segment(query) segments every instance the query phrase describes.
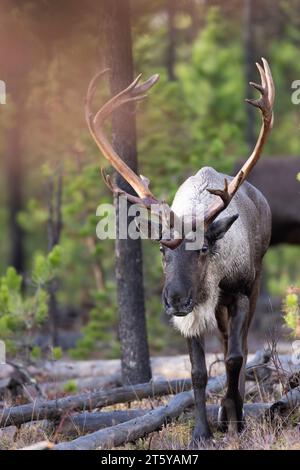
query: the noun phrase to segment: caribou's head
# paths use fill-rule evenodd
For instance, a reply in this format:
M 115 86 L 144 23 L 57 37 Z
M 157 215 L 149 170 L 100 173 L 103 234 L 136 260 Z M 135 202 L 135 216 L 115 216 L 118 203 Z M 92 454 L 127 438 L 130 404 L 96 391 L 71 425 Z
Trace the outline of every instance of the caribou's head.
M 126 196 L 129 201 L 146 208 L 149 212 L 161 216 L 161 227 L 165 224 L 166 212 L 171 236 L 164 237 L 164 230 L 159 230 L 160 235 L 155 239 L 159 240 L 163 258 L 163 264 L 165 276 L 165 285 L 163 291 L 163 300 L 166 312 L 171 315 L 183 316 L 191 312 L 196 304 L 205 300 L 205 291 L 199 289 L 205 279 L 207 268 L 214 253 L 215 244 L 223 237 L 237 218 L 239 214 L 215 220 L 227 206 L 258 160 L 267 136 L 273 122 L 273 105 L 275 94 L 274 84 L 269 66 L 266 60 L 262 58 L 263 66 L 256 64 L 261 78 L 261 84 L 250 82 L 250 85 L 259 91 L 262 96 L 257 100 L 245 100 L 262 111 L 262 124 L 258 140 L 252 153 L 239 172 L 229 183 L 225 180 L 223 189 L 206 189 L 212 194 L 217 196 L 209 207 L 205 208 L 202 224 L 203 234 L 203 244 L 195 249 L 187 249 L 190 233 L 197 231 L 197 218 L 192 219 L 189 232 L 185 232 L 184 221 L 173 212 L 166 204 L 154 197 L 149 188 L 149 180 L 134 173 L 122 160 L 105 137 L 103 125 L 105 120 L 122 105 L 143 99 L 148 91 L 158 80 L 158 75 L 154 75 L 145 82 L 139 84 L 140 75 L 124 90 L 112 98 L 94 115 L 91 111 L 91 102 L 95 92 L 97 79 L 106 71 L 98 73 L 90 83 L 87 94 L 85 110 L 87 123 L 92 136 L 104 156 L 132 187 L 137 195 L 129 194 L 113 184 L 109 176 L 102 172 L 104 180 L 114 194 Z M 180 235 L 178 236 L 178 226 Z
M 165 281 L 162 298 L 166 314 L 177 316 L 184 316 L 191 312 L 196 305 L 206 300 L 207 291 L 205 289 L 207 268 L 215 253 L 216 242 L 222 238 L 231 226 L 238 217 L 237 213 L 236 215 L 226 217 L 212 223 L 203 235 L 200 247 L 191 249 L 189 245 L 194 244 L 194 231 L 187 235 L 175 250 L 160 244 Z

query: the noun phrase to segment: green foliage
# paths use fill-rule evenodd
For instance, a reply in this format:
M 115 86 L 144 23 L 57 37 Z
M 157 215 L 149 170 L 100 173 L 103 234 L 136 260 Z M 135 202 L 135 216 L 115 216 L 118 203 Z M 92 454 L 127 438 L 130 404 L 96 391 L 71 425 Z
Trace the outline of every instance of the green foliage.
M 191 47 L 188 59 L 179 60 L 176 69 L 178 80 L 169 82 L 165 70 L 156 67 L 155 71 L 160 72 L 160 82 L 150 94 L 149 100 L 138 113 L 139 145 L 139 155 L 143 174 L 150 175 L 156 193 L 161 193 L 170 200 L 185 177 L 199 170 L 203 166 L 208 165 L 229 173 L 236 158 L 245 153 L 244 134 L 245 123 L 244 82 L 242 63 L 242 44 L 237 40 L 238 32 L 231 23 L 224 22 L 217 10 L 212 9 L 208 17 L 206 26 Z M 154 71 L 145 60 L 146 51 L 159 50 L 159 35 L 143 37 L 135 43 L 135 52 L 140 70 L 144 70 L 146 75 Z
M 41 359 L 42 355 L 42 352 L 40 347 L 38 346 L 33 346 L 31 349 L 31 354 L 30 354 L 32 359 L 37 360 Z
M 41 255 L 43 254 L 38 254 L 34 257 L 34 261 L 32 275 L 32 279 L 35 284 L 40 285 L 45 284 L 54 278 L 57 274 L 59 268 L 60 268 L 62 260 L 62 250 L 60 246 L 56 245 L 52 250 L 47 256 Z
M 47 285 L 59 272 L 62 263 L 60 246 L 57 246 L 46 256 L 39 254 L 35 256 L 31 279 L 31 282 L 16 273 L 14 267 L 8 267 L 6 273 L 0 279 L 0 323 L 1 339 L 7 341 L 8 350 L 12 351 L 21 350 L 25 347 L 28 348 L 33 348 L 31 352 L 33 358 L 37 358 L 41 355 L 39 348 L 33 346 L 33 334 L 43 323 L 47 317 L 48 311 L 48 300 Z
M 54 347 L 52 350 L 53 360 L 58 360 L 62 358 L 62 351 L 61 347 Z
M 69 393 L 76 393 L 76 392 L 78 389 L 76 382 L 73 380 L 69 380 L 64 386 L 64 392 Z
M 284 301 L 283 306 L 284 316 L 283 314 L 284 321 L 287 327 L 291 330 L 294 337 L 300 337 L 300 289 L 293 288 L 289 288 L 287 292 Z
M 269 249 L 264 259 L 265 265 L 267 272 L 267 280 L 268 290 L 272 296 L 273 295 L 283 297 L 291 284 L 297 285 L 300 283 L 299 262 L 299 248 L 296 246 L 280 245 Z
M 243 129 L 245 128 L 245 108 L 243 101 L 245 90 L 242 64 L 242 46 L 237 40 L 237 31 L 233 24 L 224 22 L 217 10 L 211 9 L 207 19 L 207 24 L 194 44 L 192 49 L 191 60 L 178 66 L 178 74 L 184 90 L 185 102 L 189 112 L 188 119 L 192 142 L 190 150 L 190 162 L 195 170 L 207 165 L 212 166 L 221 171 L 229 172 L 236 157 L 245 153 L 245 149 Z

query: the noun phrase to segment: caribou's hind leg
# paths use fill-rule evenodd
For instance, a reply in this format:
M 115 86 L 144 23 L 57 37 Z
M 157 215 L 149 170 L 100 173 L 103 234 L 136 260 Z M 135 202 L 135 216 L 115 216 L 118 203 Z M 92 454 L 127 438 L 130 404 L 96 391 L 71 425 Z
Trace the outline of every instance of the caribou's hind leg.
M 220 430 L 227 431 L 229 427 L 235 431 L 242 431 L 244 423 L 243 410 L 243 405 L 245 389 L 245 369 L 248 351 L 248 344 L 247 342 L 248 332 L 255 309 L 260 286 L 260 270 L 257 274 L 249 297 L 240 294 L 234 297 L 232 302 L 228 306 L 228 315 L 226 324 L 223 319 L 222 329 L 218 321 L 219 328 L 222 334 L 224 342 L 226 372 L 227 376 L 227 392 L 221 404 L 218 420 Z M 221 318 L 225 317 L 221 315 L 223 309 L 220 309 Z
M 234 296 L 233 300 L 228 307 L 228 338 L 226 347 L 227 351 L 225 359 L 225 363 L 227 379 L 227 392 L 221 403 L 218 420 L 220 430 L 224 431 L 228 430 L 236 432 L 240 432 L 243 428 L 244 423 L 243 410 L 244 380 L 244 368 L 247 351 L 245 350 L 247 334 L 248 330 L 249 300 L 247 296 L 239 294 Z

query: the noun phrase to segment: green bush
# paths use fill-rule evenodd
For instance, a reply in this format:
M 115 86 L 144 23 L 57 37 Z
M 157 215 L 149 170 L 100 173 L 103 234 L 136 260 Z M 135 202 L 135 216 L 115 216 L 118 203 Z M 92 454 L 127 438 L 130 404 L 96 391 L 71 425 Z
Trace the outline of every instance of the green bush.
M 18 275 L 13 267 L 8 267 L 6 273 L 0 279 L 0 325 L 1 339 L 6 341 L 8 352 L 15 352 L 26 350 L 27 352 L 32 349 L 32 356 L 36 358 L 40 357 L 40 349 L 33 346 L 33 338 L 34 334 L 41 326 L 47 317 L 48 313 L 48 298 L 47 285 L 58 274 L 61 267 L 62 259 L 61 248 L 57 246 L 47 255 L 37 254 L 34 258 L 32 273 L 30 279 Z

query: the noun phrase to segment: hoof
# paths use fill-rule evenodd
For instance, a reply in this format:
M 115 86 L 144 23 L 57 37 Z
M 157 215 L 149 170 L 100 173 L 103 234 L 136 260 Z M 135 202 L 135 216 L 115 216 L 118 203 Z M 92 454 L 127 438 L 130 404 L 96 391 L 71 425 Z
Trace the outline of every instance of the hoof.
M 218 423 L 217 427 L 218 431 L 223 433 L 227 432 L 228 428 L 228 424 L 227 415 L 225 407 L 221 406 L 220 405 L 218 412 L 218 420 L 217 418 Z
M 219 407 L 218 414 L 218 431 L 225 433 L 225 432 L 232 431 L 236 433 L 239 433 L 243 431 L 245 424 L 244 415 L 244 411 L 243 407 L 240 411 L 237 411 L 235 406 L 232 400 L 227 399 L 223 401 L 223 404 Z

